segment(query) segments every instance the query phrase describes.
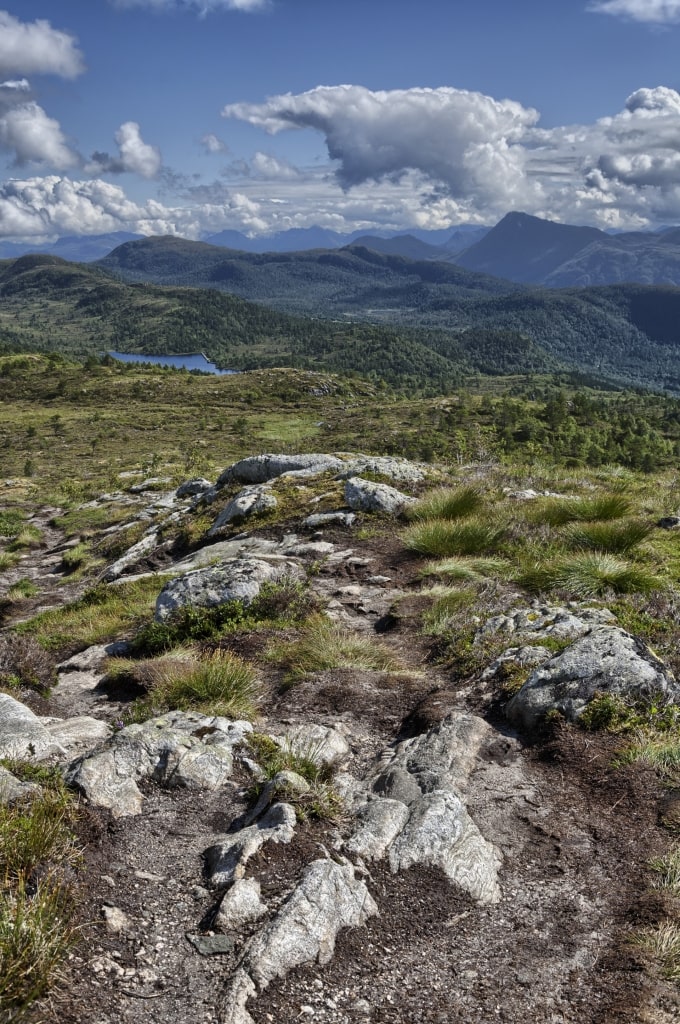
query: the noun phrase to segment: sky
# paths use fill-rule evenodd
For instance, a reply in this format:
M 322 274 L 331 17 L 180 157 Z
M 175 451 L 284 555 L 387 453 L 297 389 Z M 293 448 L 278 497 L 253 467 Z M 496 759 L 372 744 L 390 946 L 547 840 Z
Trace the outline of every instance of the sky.
M 0 0 L 0 239 L 41 243 L 66 235 L 91 235 L 119 231 L 200 238 L 230 228 L 256 237 L 316 225 L 340 232 L 452 228 L 461 224 L 493 224 L 512 209 L 564 222 L 616 230 L 653 228 L 680 222 L 680 0 L 126 0 Z

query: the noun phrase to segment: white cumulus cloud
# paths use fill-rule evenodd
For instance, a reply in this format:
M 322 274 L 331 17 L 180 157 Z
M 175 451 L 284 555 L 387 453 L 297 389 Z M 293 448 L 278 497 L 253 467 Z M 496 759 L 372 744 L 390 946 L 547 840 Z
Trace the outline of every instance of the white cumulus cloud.
M 119 148 L 119 156 L 113 156 L 103 152 L 95 152 L 84 169 L 93 174 L 117 174 L 129 172 L 138 174 L 142 177 L 149 179 L 156 177 L 161 169 L 161 154 L 157 147 L 148 144 L 143 141 L 139 124 L 131 121 L 123 123 L 115 134 L 115 140 Z
M 75 38 L 68 33 L 53 28 L 49 21 L 22 22 L 7 11 L 0 11 L 0 75 L 19 73 L 24 75 L 41 74 L 52 74 L 72 79 L 84 71 L 84 62 Z
M 33 162 L 46 164 L 59 170 L 65 170 L 78 164 L 79 160 L 78 154 L 69 146 L 58 121 L 49 117 L 37 103 L 33 101 L 16 105 L 9 105 L 8 109 L 0 110 L 0 148 L 10 151 L 14 157 L 14 163 L 18 166 Z M 1 87 L 7 89 L 7 82 Z
M 201 144 L 206 152 L 212 155 L 216 154 L 227 153 L 228 148 L 225 142 L 213 133 L 207 133 L 200 140 Z
M 337 161 L 336 179 L 345 190 L 367 181 L 396 180 L 408 170 L 418 170 L 431 181 L 443 183 L 452 195 L 474 197 L 478 203 L 513 204 L 519 201 L 530 202 L 532 185 L 525 173 L 525 151 L 520 143 L 527 130 L 539 120 L 537 111 L 510 100 L 496 100 L 480 93 L 444 87 L 377 91 L 354 85 L 321 86 L 299 95 L 286 94 L 274 97 L 262 104 L 230 104 L 223 109 L 222 116 L 242 119 L 273 134 L 285 129 L 311 128 L 324 135 L 330 159 Z

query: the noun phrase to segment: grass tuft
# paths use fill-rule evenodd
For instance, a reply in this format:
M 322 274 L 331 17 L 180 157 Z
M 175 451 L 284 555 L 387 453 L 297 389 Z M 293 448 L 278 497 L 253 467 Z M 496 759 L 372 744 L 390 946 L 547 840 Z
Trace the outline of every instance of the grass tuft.
M 428 556 L 442 558 L 453 556 L 463 556 L 478 555 L 495 551 L 504 533 L 503 529 L 479 520 L 472 520 L 460 522 L 441 519 L 436 519 L 414 524 L 405 531 L 402 538 L 407 549 Z
M 578 526 L 572 525 L 566 528 L 565 537 L 570 545 L 578 549 L 592 550 L 616 554 L 625 554 L 631 551 L 648 538 L 653 529 L 651 525 L 640 520 L 628 519 L 619 521 L 586 523 Z
M 667 979 L 676 982 L 680 981 L 680 924 L 670 920 L 664 922 L 656 929 L 646 931 L 635 937 L 632 941 L 655 959 L 658 963 L 662 976 Z
M 550 563 L 539 564 L 526 568 L 516 576 L 515 582 L 533 593 L 562 589 L 579 598 L 591 598 L 603 595 L 611 591 L 618 594 L 631 593 L 647 594 L 664 586 L 660 578 L 642 567 L 607 553 L 593 552 L 573 556 Z
M 267 656 L 270 661 L 278 661 L 285 670 L 288 681 L 296 681 L 311 673 L 338 668 L 361 668 L 369 670 L 397 671 L 402 667 L 393 654 L 371 637 L 358 635 L 351 630 L 342 627 L 323 615 L 318 614 L 311 617 L 298 639 L 271 648 Z
M 262 687 L 253 667 L 235 655 L 218 651 L 201 659 L 189 652 L 168 656 L 139 663 L 130 667 L 128 676 L 148 689 L 148 695 L 135 703 L 132 713 L 134 720 L 140 720 L 171 710 L 193 710 L 206 714 L 235 718 L 254 719 L 262 696 Z M 114 667 L 120 675 L 124 663 L 121 659 Z
M 408 520 L 425 521 L 436 519 L 451 520 L 467 518 L 481 511 L 484 504 L 484 498 L 477 488 L 468 486 L 453 490 L 449 488 L 438 488 L 425 494 L 405 510 L 405 515 Z
M 453 581 L 476 581 L 491 578 L 505 578 L 509 574 L 511 566 L 508 561 L 498 558 L 479 558 L 460 556 L 452 556 L 443 560 L 427 563 L 421 570 L 421 576 L 441 576 Z
M 536 504 L 531 510 L 530 518 L 536 523 L 552 526 L 562 526 L 572 522 L 610 521 L 622 518 L 631 512 L 631 502 L 623 494 L 607 494 L 591 498 L 550 499 Z
M 656 858 L 650 862 L 650 868 L 656 876 L 654 882 L 655 887 L 667 890 L 674 896 L 680 897 L 680 845 L 676 845 L 663 857 Z

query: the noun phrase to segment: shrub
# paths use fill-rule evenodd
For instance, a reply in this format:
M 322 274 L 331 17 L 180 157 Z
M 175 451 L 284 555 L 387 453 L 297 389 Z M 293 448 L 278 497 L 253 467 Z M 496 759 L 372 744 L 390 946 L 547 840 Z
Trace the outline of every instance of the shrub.
M 504 533 L 503 529 L 481 521 L 468 521 L 460 522 L 444 520 L 429 520 L 424 522 L 414 524 L 405 531 L 402 538 L 407 549 L 421 554 L 443 558 L 451 556 L 477 555 L 492 551 L 496 548 Z
M 405 515 L 409 520 L 425 521 L 436 519 L 451 520 L 467 518 L 479 512 L 484 504 L 483 496 L 476 488 L 468 486 L 453 490 L 448 488 L 439 488 L 426 493 L 414 504 L 406 508 Z
M 8 686 L 12 688 L 24 685 L 45 694 L 56 682 L 55 664 L 49 654 L 31 637 L 14 634 L 6 634 L 0 637 L 0 686 Z

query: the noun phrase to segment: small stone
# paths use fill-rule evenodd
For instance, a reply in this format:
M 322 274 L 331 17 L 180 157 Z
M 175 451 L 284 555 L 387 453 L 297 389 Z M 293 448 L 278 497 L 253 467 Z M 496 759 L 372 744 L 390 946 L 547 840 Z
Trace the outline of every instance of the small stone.
M 218 955 L 228 953 L 232 951 L 234 947 L 234 940 L 231 936 L 225 935 L 202 935 L 187 933 L 186 938 L 194 947 L 200 955 L 205 956 Z
M 103 906 L 102 911 L 105 921 L 107 933 L 114 935 L 119 935 L 130 930 L 131 926 L 130 920 L 124 912 L 119 908 L 111 906 Z

